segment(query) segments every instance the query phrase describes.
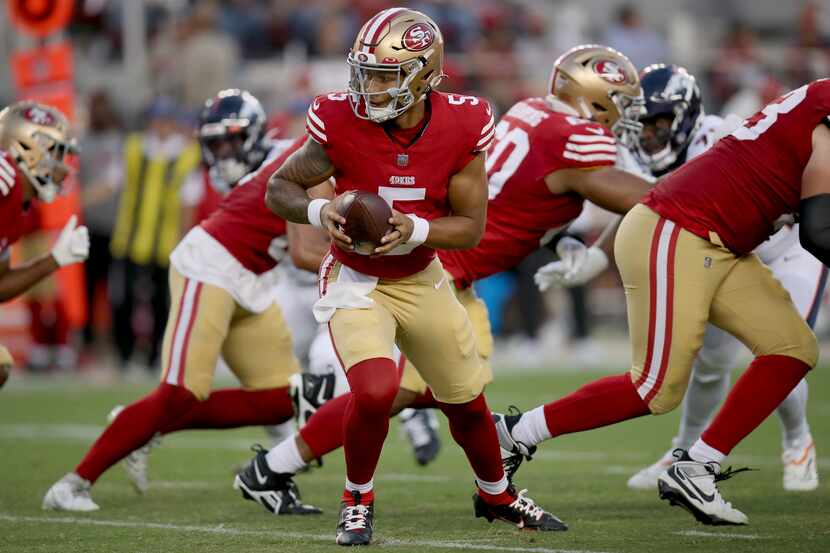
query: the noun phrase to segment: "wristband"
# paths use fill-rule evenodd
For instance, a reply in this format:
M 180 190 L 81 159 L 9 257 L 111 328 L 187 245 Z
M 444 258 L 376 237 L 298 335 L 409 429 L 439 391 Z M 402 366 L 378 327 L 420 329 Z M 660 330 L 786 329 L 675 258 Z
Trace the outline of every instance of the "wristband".
M 317 198 L 308 203 L 307 214 L 308 220 L 311 225 L 319 228 L 323 228 L 323 225 L 321 221 L 321 212 L 323 207 L 330 202 L 330 200 Z
M 413 231 L 410 237 L 406 242 L 408 244 L 417 246 L 422 244 L 427 240 L 429 232 L 429 221 L 414 214 L 406 214 L 412 221 L 414 225 Z

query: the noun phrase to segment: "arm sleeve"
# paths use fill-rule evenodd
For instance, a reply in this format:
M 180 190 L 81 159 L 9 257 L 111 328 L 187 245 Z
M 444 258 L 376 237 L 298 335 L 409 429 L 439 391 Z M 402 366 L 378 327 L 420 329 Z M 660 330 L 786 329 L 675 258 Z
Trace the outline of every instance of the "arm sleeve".
M 830 194 L 825 193 L 802 199 L 800 203 L 799 214 L 800 229 L 799 236 L 802 246 L 824 264 L 830 266 Z

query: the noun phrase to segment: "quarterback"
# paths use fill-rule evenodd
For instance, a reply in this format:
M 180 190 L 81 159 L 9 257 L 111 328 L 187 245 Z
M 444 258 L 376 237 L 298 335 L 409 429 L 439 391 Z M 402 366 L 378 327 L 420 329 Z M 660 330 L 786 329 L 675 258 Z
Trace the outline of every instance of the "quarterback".
M 596 428 L 640 416 L 669 412 L 681 402 L 708 321 L 737 337 L 756 357 L 734 386 L 717 415 L 689 449 L 679 451 L 674 463 L 657 478 L 660 497 L 683 507 L 705 524 L 746 524 L 748 517 L 723 499 L 716 484 L 735 473 L 720 470 L 723 459 L 784 400 L 816 364 L 818 353 L 816 337 L 784 288 L 752 251 L 773 234 L 776 221 L 785 214 L 799 213 L 799 238 L 805 249 L 827 266 L 830 260 L 830 80 L 818 80 L 777 98 L 708 150 L 668 175 L 624 218 L 615 241 L 615 252 L 626 293 L 633 364 L 630 372 L 600 379 L 561 399 L 535 409 L 512 421 L 504 437 L 523 449 L 559 435 Z
M 89 254 L 89 241 L 87 227 L 77 225 L 77 218 L 73 215 L 60 234 L 51 252 L 17 267 L 11 267 L 11 246 L 33 226 L 29 210 L 30 203 L 34 198 L 47 203 L 53 201 L 59 192 L 61 184 L 70 171 L 63 158 L 72 150 L 68 121 L 62 113 L 53 107 L 31 101 L 22 101 L 0 110 L 0 302 L 11 300 L 63 266 L 84 261 Z M 0 388 L 8 378 L 12 363 L 11 354 L 0 344 Z
M 270 208 L 288 221 L 326 227 L 333 240 L 331 254 L 321 265 L 321 297 L 314 309 L 319 322 L 327 322 L 352 391 L 345 415 L 343 437 L 347 474 L 336 540 L 341 545 L 369 544 L 371 540 L 374 514 L 373 476 L 388 429 L 388 416 L 399 387 L 399 373 L 391 353 L 396 341 L 430 387 L 439 407 L 447 416 L 453 437 L 465 451 L 476 475 L 475 512 L 490 519 L 500 518 L 530 529 L 563 530 L 565 525 L 510 486 L 501 465 L 498 442 L 483 393 L 490 374 L 480 360 L 470 320 L 449 285 L 434 249 L 465 249 L 476 245 L 483 234 L 487 201 L 484 153 L 494 137 L 494 121 L 488 104 L 476 97 L 439 93 L 433 89 L 443 77 L 443 39 L 437 25 L 424 14 L 404 8 L 391 8 L 377 14 L 362 27 L 347 60 L 352 72 L 348 92 L 318 96 L 309 108 L 307 129 L 310 139 L 271 178 L 265 200 Z M 343 192 L 356 189 L 376 193 L 392 204 L 394 230 L 386 235 L 370 256 L 355 252 L 350 238 L 337 228 L 346 221 L 336 211 Z M 338 196 L 333 200 L 311 199 L 306 190 L 334 175 Z

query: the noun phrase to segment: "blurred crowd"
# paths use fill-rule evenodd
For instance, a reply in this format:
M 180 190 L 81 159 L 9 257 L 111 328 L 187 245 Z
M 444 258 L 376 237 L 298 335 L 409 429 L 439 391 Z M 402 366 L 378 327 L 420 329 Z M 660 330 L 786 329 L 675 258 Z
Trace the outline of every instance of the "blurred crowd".
M 363 22 L 391 2 L 373 0 L 143 0 L 145 87 L 132 98 L 116 87 L 78 82 L 81 144 L 79 179 L 84 218 L 90 230 L 92 250 L 86 269 L 89 323 L 79 334 L 91 352 L 110 352 L 125 371 L 157 364 L 159 338 L 166 315 L 165 262 L 158 255 L 136 261 L 117 247 L 119 217 L 126 217 L 127 143 L 136 133 L 172 160 L 193 148 L 194 121 L 203 102 L 224 87 L 249 88 L 269 109 L 271 135 L 290 137 L 302 132 L 305 109 L 314 94 L 346 85 L 345 54 Z M 638 67 L 661 61 L 688 63 L 701 82 L 707 112 L 747 115 L 792 86 L 830 75 L 830 7 L 816 2 L 793 2 L 792 18 L 776 29 L 757 28 L 748 20 L 723 21 L 714 37 L 702 30 L 703 20 L 675 17 L 656 23 L 640 3 L 602 2 L 613 7 L 599 18 L 588 2 L 513 0 L 420 0 L 406 4 L 433 17 L 443 30 L 447 52 L 447 89 L 484 96 L 502 113 L 518 99 L 545 93 L 549 70 L 557 54 L 580 42 L 600 42 L 626 53 Z M 490 306 L 495 331 L 520 362 L 543 361 L 543 343 L 569 344 L 577 359 L 596 359 L 598 347 L 591 338 L 604 328 L 624 329 L 624 303 L 616 275 L 611 271 L 588 289 L 577 289 L 542 297 L 533 284 L 534 269 L 549 260 L 543 251 L 530 257 L 516 272 L 491 278 L 478 289 Z M 78 59 L 91 68 L 131 64 L 125 37 L 125 1 L 89 0 L 79 2 L 70 32 Z M 194 221 L 193 210 L 199 200 L 185 180 L 179 183 L 177 233 L 184 233 Z

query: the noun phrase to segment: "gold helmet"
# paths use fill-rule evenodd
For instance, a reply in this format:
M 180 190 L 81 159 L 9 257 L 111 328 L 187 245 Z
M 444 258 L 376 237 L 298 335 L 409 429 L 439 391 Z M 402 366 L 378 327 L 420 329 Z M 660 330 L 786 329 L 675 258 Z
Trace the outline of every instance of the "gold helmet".
M 70 171 L 64 161 L 65 155 L 75 149 L 69 138 L 69 124 L 65 116 L 58 110 L 50 106 L 32 101 L 20 101 L 0 111 L 0 148 L 10 153 L 14 159 L 17 167 L 31 184 L 40 200 L 48 203 L 54 200 L 60 188 L 60 184 Z
M 642 130 L 642 124 L 638 121 L 644 110 L 644 100 L 637 70 L 627 57 L 612 48 L 600 45 L 580 45 L 569 50 L 556 60 L 550 78 L 549 91 L 553 96 L 576 110 L 582 117 L 596 121 L 611 130 L 622 142 L 628 142 Z
M 410 107 L 423 99 L 429 91 L 437 86 L 443 77 L 443 58 L 444 40 L 438 27 L 432 19 L 420 12 L 405 8 L 398 7 L 381 11 L 369 20 L 361 29 L 347 58 L 351 71 L 349 89 L 351 106 L 357 117 L 377 122 L 381 122 L 398 117 Z

